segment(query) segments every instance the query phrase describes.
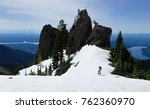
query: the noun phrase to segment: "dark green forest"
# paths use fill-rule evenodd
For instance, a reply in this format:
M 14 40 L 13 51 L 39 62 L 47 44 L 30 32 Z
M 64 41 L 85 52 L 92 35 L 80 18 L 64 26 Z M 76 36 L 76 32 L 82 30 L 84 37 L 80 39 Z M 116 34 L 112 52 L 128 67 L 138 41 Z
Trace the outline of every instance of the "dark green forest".
M 111 48 L 110 56 L 111 54 L 111 56 L 109 60 L 113 63 L 111 65 L 116 68 L 114 70 L 112 73 L 113 74 L 123 76 L 130 78 L 134 78 L 141 79 L 150 80 L 150 60 L 138 60 L 133 58 L 128 50 L 125 46 L 121 31 L 120 31 L 117 38 L 116 43 L 116 44 L 115 48 Z

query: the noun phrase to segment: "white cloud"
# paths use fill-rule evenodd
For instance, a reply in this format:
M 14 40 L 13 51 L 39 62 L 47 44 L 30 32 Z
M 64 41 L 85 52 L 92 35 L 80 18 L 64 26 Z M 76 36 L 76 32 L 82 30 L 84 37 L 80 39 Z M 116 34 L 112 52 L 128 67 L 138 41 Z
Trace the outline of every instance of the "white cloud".
M 149 18 L 148 18 L 150 15 L 148 14 L 144 14 L 144 9 L 146 8 L 143 8 L 143 12 L 139 7 L 134 6 L 134 10 L 133 8 L 132 10 L 133 5 L 129 3 L 132 1 L 126 0 L 121 0 L 123 1 L 117 0 L 110 0 L 112 1 L 106 0 L 55 0 L 0 0 L 0 23 L 1 21 L 0 29 L 12 29 L 10 28 L 17 29 L 23 29 L 32 28 L 40 30 L 44 24 L 50 24 L 56 27 L 60 19 L 64 19 L 65 23 L 67 23 L 69 28 L 72 26 L 74 18 L 75 17 L 77 13 L 77 9 L 82 9 L 86 8 L 88 11 L 92 19 L 96 20 L 99 24 L 112 27 L 112 28 L 114 32 L 118 32 L 120 29 L 126 31 L 124 32 L 128 32 L 132 31 L 135 32 L 144 31 L 149 32 L 149 30 L 145 29 L 141 29 L 139 25 L 142 25 L 149 28 L 149 22 L 148 24 Z M 140 14 L 136 15 L 136 19 L 135 17 L 135 13 L 134 15 L 130 14 L 130 10 L 132 13 L 139 12 L 140 10 Z M 126 8 L 129 4 L 130 4 L 129 9 L 130 7 L 131 9 L 131 10 Z M 139 18 L 139 21 L 137 21 L 137 18 Z
M 10 16 L 21 15 L 23 15 L 22 16 L 15 19 L 12 20 L 12 25 L 13 24 L 19 25 L 15 27 L 18 28 L 18 27 L 22 28 L 26 28 L 30 27 L 25 24 L 29 24 L 33 26 L 33 28 L 38 28 L 39 30 L 42 29 L 38 27 L 42 26 L 41 27 L 45 24 L 51 24 L 56 27 L 60 19 L 64 19 L 67 24 L 69 29 L 72 25 L 75 17 L 77 13 L 77 9 L 84 9 L 84 8 L 88 9 L 89 14 L 93 20 L 94 19 L 97 20 L 100 24 L 109 26 L 107 20 L 110 19 L 109 10 L 110 12 L 109 8 L 105 7 L 103 1 L 100 1 L 100 2 L 96 0 L 91 1 L 89 0 L 55 0 L 1 0 L 0 5 L 7 7 L 9 7 L 9 10 L 7 10 L 7 14 Z M 25 17 L 24 21 L 22 21 L 22 17 Z M 31 18 L 31 21 L 28 20 Z M 11 22 L 9 22 L 10 23 L 11 25 Z M 9 20 L 10 21 L 10 17 Z M 26 21 L 27 19 L 27 23 Z
M 7 6 L 14 8 L 14 10 L 9 11 L 13 14 L 18 13 L 30 14 L 33 15 L 46 17 L 46 18 L 51 16 L 52 15 L 57 14 L 58 17 L 58 14 L 56 13 L 69 13 L 73 11 L 71 10 L 76 10 L 76 9 L 84 7 L 82 5 L 72 0 L 8 0 L 6 1 L 11 1 L 6 4 L 7 3 L 4 3 L 6 7 Z
M 60 19 L 64 19 L 68 25 L 69 22 L 70 26 L 69 24 L 70 27 L 72 22 L 73 24 L 73 20 L 78 8 L 82 8 L 80 9 L 86 8 L 85 5 L 80 2 L 73 0 L 1 0 L 0 2 L 0 6 L 8 7 L 7 14 L 9 16 L 24 15 L 23 17 L 24 17 L 29 19 L 32 15 L 32 21 L 29 21 L 29 23 L 34 24 L 36 24 L 31 22 L 33 22 L 40 23 L 38 24 L 39 26 L 42 22 L 44 26 L 45 23 L 49 23 L 55 26 L 56 26 Z M 21 19 L 22 21 L 22 17 L 16 17 L 16 19 L 13 18 L 11 23 L 11 18 L 8 18 L 9 19 L 7 23 L 7 21 L 5 21 L 6 24 L 10 24 L 10 25 L 10 29 L 12 27 L 11 24 L 17 23 L 15 24 L 22 28 L 26 27 L 26 23 L 28 22 L 20 22 Z M 0 18 L 1 20 L 2 22 L 2 18 Z M 5 19 L 7 19 L 6 17 L 8 16 L 6 16 Z M 19 21 L 19 26 L 18 24 Z M 33 18 L 34 16 L 34 20 Z M 85 1 L 86 3 L 86 0 Z M 15 20 L 17 21 L 14 21 Z M 17 29 L 17 26 L 16 27 Z

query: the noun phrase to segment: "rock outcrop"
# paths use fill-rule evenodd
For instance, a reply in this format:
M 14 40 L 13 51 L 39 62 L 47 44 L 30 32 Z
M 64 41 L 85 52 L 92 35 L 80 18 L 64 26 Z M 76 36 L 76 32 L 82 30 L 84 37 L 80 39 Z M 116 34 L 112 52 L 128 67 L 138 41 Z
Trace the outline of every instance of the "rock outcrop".
M 91 18 L 90 18 L 86 9 L 83 10 L 79 11 L 78 10 L 78 14 L 72 27 L 69 33 L 69 35 L 67 43 L 66 52 L 68 55 L 72 54 L 81 49 L 84 45 L 89 44 L 93 45 L 93 44 L 99 47 L 105 48 L 106 47 L 110 47 L 110 37 L 112 32 L 111 28 L 105 27 L 97 24 L 92 31 L 92 25 Z M 51 25 L 45 25 L 42 30 L 40 36 L 39 45 L 36 56 L 35 61 L 35 63 L 41 62 L 39 61 L 37 62 L 38 59 L 41 58 L 41 61 L 48 58 L 50 56 L 51 58 L 54 45 L 55 41 L 57 36 L 59 36 L 60 30 L 57 29 L 52 27 Z
M 12 73 L 0 66 L 0 75 L 12 75 Z
M 74 19 L 74 23 L 68 34 L 68 32 L 66 29 L 66 25 L 63 20 L 61 20 L 58 27 L 60 26 L 60 27 L 65 25 L 64 30 L 54 28 L 50 25 L 45 25 L 42 30 L 40 36 L 39 45 L 35 59 L 35 64 L 37 64 L 46 59 L 49 57 L 52 57 L 52 68 L 56 70 L 55 75 L 59 75 L 59 76 L 63 74 L 69 69 L 71 65 L 70 61 L 71 58 L 68 60 L 63 59 L 63 52 L 64 48 L 66 50 L 66 54 L 69 55 L 76 53 L 79 50 L 86 44 L 95 45 L 99 47 L 105 48 L 109 48 L 110 46 L 110 37 L 112 33 L 112 32 L 111 28 L 106 27 L 99 25 L 98 24 L 96 21 L 92 22 L 96 25 L 92 31 L 92 25 L 91 18 L 90 18 L 86 9 L 82 10 L 78 10 L 78 14 L 75 20 Z
M 78 50 L 82 48 L 85 44 L 85 42 L 90 35 L 92 30 L 91 18 L 89 16 L 86 9 L 84 10 L 82 10 L 78 12 L 78 16 L 69 33 L 69 37 L 67 47 L 67 54 L 72 54 L 76 52 Z
M 59 31 L 58 29 L 54 28 L 50 25 L 45 25 L 42 30 L 40 36 L 39 45 L 36 55 L 35 64 L 37 60 L 37 58 L 40 54 L 42 59 L 42 60 L 46 59 L 53 54 L 52 53 L 52 52 L 55 41 L 55 37 L 56 38 Z
M 106 27 L 99 25 L 95 25 L 94 29 L 93 29 L 91 34 L 86 41 L 86 44 L 95 45 L 99 47 L 105 48 L 110 47 L 110 37 L 112 33 L 112 32 L 111 28 Z

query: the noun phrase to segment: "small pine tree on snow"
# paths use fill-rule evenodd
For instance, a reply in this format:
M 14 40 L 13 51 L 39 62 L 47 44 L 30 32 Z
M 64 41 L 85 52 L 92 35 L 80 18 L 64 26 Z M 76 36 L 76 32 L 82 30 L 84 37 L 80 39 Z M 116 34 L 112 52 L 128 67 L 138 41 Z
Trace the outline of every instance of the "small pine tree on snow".
M 45 70 L 45 75 L 48 75 L 48 70 L 46 65 Z
M 42 75 L 41 67 L 38 67 L 37 70 L 37 75 Z
M 127 73 L 131 74 L 132 72 L 133 74 L 134 68 L 134 60 L 132 56 L 130 54 L 130 56 L 127 61 L 126 64 L 126 69 Z
M 52 74 L 52 70 L 51 63 L 48 70 L 49 75 L 51 76 Z
M 33 70 L 31 68 L 29 75 L 36 75 L 35 72 L 31 71 Z

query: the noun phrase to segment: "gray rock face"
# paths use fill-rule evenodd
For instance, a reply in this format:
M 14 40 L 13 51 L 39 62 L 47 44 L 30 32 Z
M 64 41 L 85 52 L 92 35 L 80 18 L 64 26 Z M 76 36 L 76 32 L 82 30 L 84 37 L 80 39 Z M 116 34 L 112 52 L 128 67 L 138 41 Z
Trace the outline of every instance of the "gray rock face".
M 68 37 L 66 52 L 68 55 L 72 54 L 81 49 L 84 45 L 88 44 L 95 45 L 99 47 L 105 48 L 110 47 L 110 37 L 112 33 L 112 32 L 111 28 L 105 27 L 100 25 L 96 25 L 92 31 L 92 27 L 91 18 L 90 18 L 86 9 L 83 10 L 79 11 L 78 10 L 78 15 L 76 20 L 71 29 L 69 33 L 69 39 Z M 39 45 L 37 53 L 35 59 L 35 64 L 36 62 L 36 61 L 39 56 L 40 53 L 42 60 L 46 59 L 50 56 L 51 58 L 56 37 L 57 37 L 60 32 L 58 29 L 54 28 L 50 25 L 45 25 L 42 30 L 40 36 Z
M 0 75 L 12 75 L 12 73 L 2 67 L 0 67 Z
M 99 47 L 105 48 L 110 47 L 110 37 L 112 33 L 112 32 L 111 28 L 105 27 L 100 25 L 96 25 L 93 30 L 91 34 L 86 41 L 86 44 L 95 45 Z
M 40 36 L 39 45 L 38 50 L 36 56 L 37 54 L 38 56 L 39 52 L 42 58 L 42 60 L 46 59 L 50 56 L 51 56 L 55 40 L 55 38 L 56 38 L 59 31 L 58 29 L 54 28 L 50 25 L 45 25 L 42 30 Z
M 76 52 L 78 50 L 82 48 L 85 44 L 85 42 L 90 35 L 92 30 L 91 18 L 89 16 L 86 9 L 81 11 L 77 14 L 79 14 L 78 17 L 79 17 L 75 23 L 73 25 L 69 33 L 69 37 L 67 47 L 67 54 L 72 54 Z

